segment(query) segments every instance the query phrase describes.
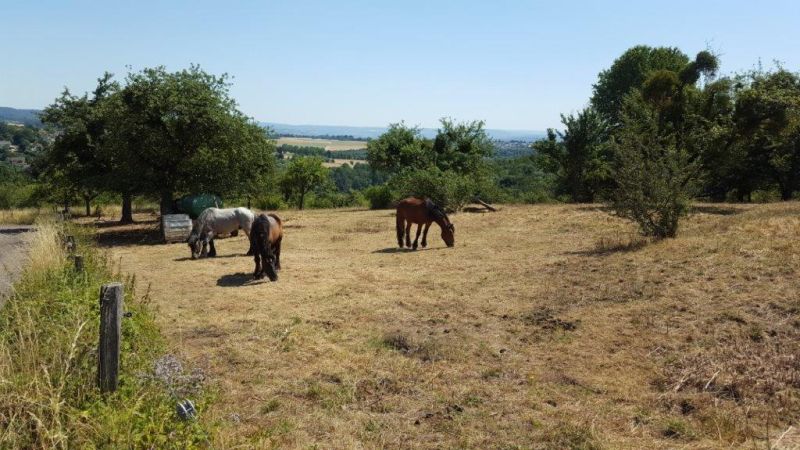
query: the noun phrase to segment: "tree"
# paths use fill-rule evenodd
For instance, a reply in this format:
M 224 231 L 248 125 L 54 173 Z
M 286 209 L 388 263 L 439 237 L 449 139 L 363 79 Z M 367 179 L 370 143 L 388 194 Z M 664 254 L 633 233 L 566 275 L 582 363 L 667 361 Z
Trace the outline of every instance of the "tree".
M 689 58 L 677 48 L 669 47 L 652 47 L 640 45 L 630 48 L 618 58 L 614 62 L 610 68 L 603 71 L 598 75 L 598 80 L 593 87 L 592 106 L 611 124 L 615 126 L 620 122 L 623 103 L 625 96 L 635 89 L 640 89 L 652 72 L 659 70 L 666 70 L 678 73 L 689 63 Z
M 98 81 L 97 87 L 90 98 L 87 93 L 80 97 L 74 96 L 67 90 L 51 105 L 44 110 L 41 116 L 43 123 L 58 127 L 61 132 L 45 157 L 45 168 L 44 177 L 52 185 L 58 185 L 54 191 L 61 192 L 59 200 L 64 201 L 66 210 L 70 196 L 77 194 L 84 200 L 86 215 L 90 215 L 90 204 L 107 186 L 111 177 L 109 161 L 106 157 L 108 151 L 104 148 L 106 135 L 109 131 L 110 124 L 104 109 L 109 100 L 119 89 L 118 84 L 112 81 L 112 75 L 106 72 Z
M 611 165 L 612 157 L 608 147 L 609 129 L 607 123 L 594 108 L 588 107 L 576 115 L 560 116 L 565 128 L 564 132 L 548 131 L 548 138 L 535 142 L 532 146 L 535 151 L 534 160 L 541 169 L 556 176 L 557 192 L 569 195 L 574 202 L 592 202 L 598 194 L 611 187 Z
M 306 195 L 311 191 L 329 181 L 328 169 L 324 167 L 322 158 L 316 157 L 294 157 L 290 162 L 280 181 L 280 186 L 287 201 L 294 198 L 299 209 L 303 209 Z
M 419 128 L 406 126 L 404 122 L 389 124 L 389 129 L 378 138 L 367 142 L 367 160 L 373 168 L 393 173 L 406 169 L 421 169 L 429 167 L 433 163 L 432 144 L 429 140 L 422 139 Z
M 492 157 L 494 150 L 494 146 L 485 131 L 483 121 L 477 121 L 457 123 L 448 118 L 442 118 L 440 122 L 441 126 L 433 143 L 433 155 L 432 164 L 443 171 L 452 171 L 459 174 L 477 174 L 484 169 L 485 158 Z
M 147 193 L 159 195 L 161 199 L 161 213 L 166 215 L 171 209 L 174 192 L 208 192 L 222 195 L 252 191 L 254 177 L 262 177 L 273 169 L 274 143 L 268 140 L 266 132 L 236 109 L 236 102 L 229 96 L 228 75 L 217 76 L 206 73 L 197 66 L 192 66 L 188 69 L 171 73 L 160 67 L 145 69 L 141 72 L 129 74 L 120 95 L 121 113 L 126 120 L 119 122 L 118 135 L 127 145 L 122 159 L 130 162 L 129 166 L 136 167 Z
M 746 167 L 755 174 L 763 174 L 763 178 L 777 185 L 782 200 L 789 200 L 800 187 L 800 76 L 780 68 L 772 73 L 755 72 L 748 75 L 745 85 L 737 95 L 734 119 L 738 143 L 743 150 Z
M 679 146 L 675 130 L 663 129 L 659 111 L 638 96 L 632 96 L 627 99 L 623 110 L 622 125 L 613 142 L 616 159 L 614 175 L 617 184 L 611 205 L 618 215 L 635 221 L 644 235 L 659 238 L 674 237 L 678 230 L 680 218 L 687 214 L 690 202 L 696 191 L 697 176 L 700 170 L 700 161 L 692 158 L 685 148 Z

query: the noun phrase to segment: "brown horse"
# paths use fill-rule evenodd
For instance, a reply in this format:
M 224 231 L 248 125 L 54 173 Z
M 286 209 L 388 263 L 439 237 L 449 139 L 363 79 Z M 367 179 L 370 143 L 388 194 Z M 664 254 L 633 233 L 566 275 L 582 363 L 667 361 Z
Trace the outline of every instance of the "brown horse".
M 277 281 L 278 277 L 277 271 L 281 270 L 280 260 L 281 244 L 283 236 L 281 219 L 276 214 L 260 214 L 254 221 L 250 233 L 250 243 L 251 251 L 254 255 L 255 266 L 254 275 L 254 279 L 262 279 L 266 275 L 272 281 Z
M 398 244 L 400 248 L 403 248 L 403 237 L 405 234 L 405 246 L 416 250 L 418 246 L 418 242 L 423 224 L 425 225 L 424 232 L 421 244 L 423 248 L 427 246 L 427 234 L 432 222 L 436 222 L 441 227 L 441 236 L 448 247 L 454 247 L 454 226 L 449 219 L 443 210 L 429 199 L 422 199 L 410 197 L 399 202 L 397 206 L 396 219 L 396 227 Z M 415 239 L 412 246 L 410 239 L 410 231 L 412 223 L 418 225 Z

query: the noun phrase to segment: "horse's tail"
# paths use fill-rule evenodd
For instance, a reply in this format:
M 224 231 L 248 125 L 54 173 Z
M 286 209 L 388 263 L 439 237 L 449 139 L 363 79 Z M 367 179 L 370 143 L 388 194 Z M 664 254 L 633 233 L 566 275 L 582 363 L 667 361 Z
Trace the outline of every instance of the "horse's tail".
M 403 247 L 404 227 L 404 217 L 402 213 L 400 208 L 398 207 L 396 214 L 396 232 L 398 245 L 402 248 Z

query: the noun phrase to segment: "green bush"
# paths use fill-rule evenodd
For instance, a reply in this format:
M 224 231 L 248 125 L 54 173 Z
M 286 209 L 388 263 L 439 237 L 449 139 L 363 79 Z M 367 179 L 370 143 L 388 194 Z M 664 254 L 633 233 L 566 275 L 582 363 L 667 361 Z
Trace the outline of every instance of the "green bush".
M 262 210 L 277 210 L 286 209 L 288 206 L 281 196 L 277 194 L 272 193 L 256 198 L 253 204 L 257 209 Z
M 370 209 L 388 209 L 392 207 L 394 199 L 394 195 L 391 188 L 386 183 L 381 185 L 371 186 L 363 190 L 363 196 L 365 197 L 369 204 Z
M 366 200 L 361 193 L 354 191 L 347 193 L 342 193 L 331 191 L 327 191 L 319 194 L 315 193 L 309 194 L 307 201 L 308 208 L 334 208 L 357 207 L 362 207 L 366 205 Z
M 471 200 L 479 189 L 479 182 L 473 177 L 458 174 L 451 171 L 443 171 L 434 167 L 429 169 L 419 170 L 412 170 L 403 172 L 391 180 L 390 184 L 397 199 L 409 197 L 429 198 L 447 210 L 458 211 Z

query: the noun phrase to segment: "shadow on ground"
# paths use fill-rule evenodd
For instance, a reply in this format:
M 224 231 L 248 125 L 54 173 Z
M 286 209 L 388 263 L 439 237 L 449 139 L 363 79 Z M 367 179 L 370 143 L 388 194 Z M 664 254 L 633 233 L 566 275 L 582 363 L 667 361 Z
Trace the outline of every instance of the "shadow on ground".
M 224 287 L 231 287 L 252 286 L 264 283 L 269 283 L 269 279 L 258 280 L 254 280 L 252 274 L 239 272 L 239 273 L 224 275 L 217 280 L 217 286 Z
M 390 247 L 382 249 L 375 250 L 371 253 L 382 253 L 386 254 L 403 253 L 412 253 L 416 252 L 425 251 L 442 250 L 448 247 L 431 247 L 425 248 L 419 247 L 416 251 L 409 248 Z
M 713 206 L 694 206 L 691 211 L 695 213 L 700 213 L 714 215 L 721 215 L 725 216 L 730 215 L 734 215 L 742 213 L 743 211 L 739 209 L 727 207 Z
M 35 229 L 32 227 L 14 226 L 16 227 L 0 228 L 0 234 L 4 234 L 13 235 L 19 234 L 27 232 L 32 231 Z

